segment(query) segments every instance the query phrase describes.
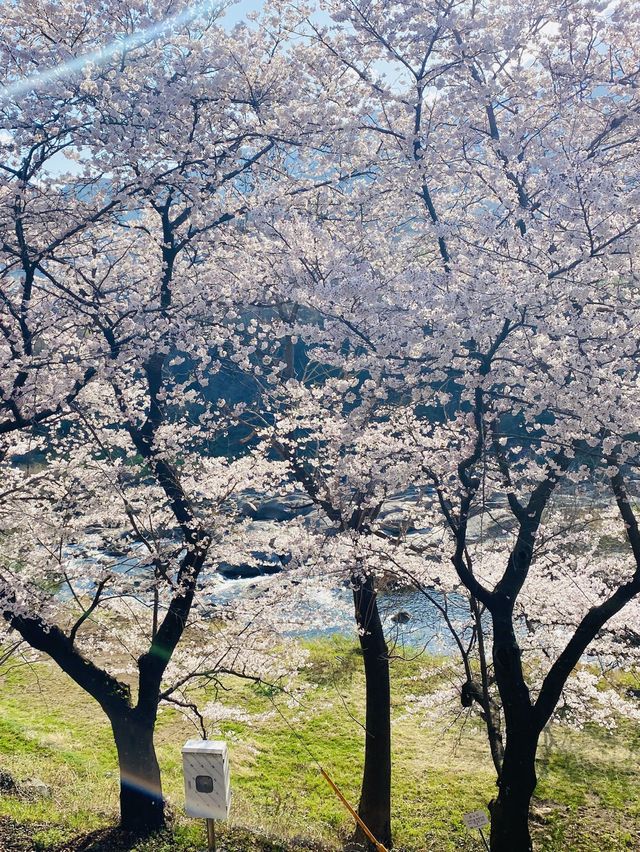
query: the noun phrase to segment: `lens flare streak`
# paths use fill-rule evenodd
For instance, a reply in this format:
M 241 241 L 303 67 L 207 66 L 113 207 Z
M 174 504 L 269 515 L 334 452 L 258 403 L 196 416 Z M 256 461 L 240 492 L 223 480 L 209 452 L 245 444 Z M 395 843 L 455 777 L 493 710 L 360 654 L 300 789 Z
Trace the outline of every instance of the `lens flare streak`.
M 202 15 L 222 10 L 224 5 L 208 0 L 187 7 L 181 12 L 125 37 L 118 38 L 98 49 L 73 58 L 61 64 L 29 76 L 6 87 L 0 94 L 0 103 L 14 100 L 31 91 L 44 88 L 52 82 L 66 78 L 83 69 L 88 65 L 98 67 L 124 51 L 129 51 L 160 38 L 169 32 L 189 23 Z

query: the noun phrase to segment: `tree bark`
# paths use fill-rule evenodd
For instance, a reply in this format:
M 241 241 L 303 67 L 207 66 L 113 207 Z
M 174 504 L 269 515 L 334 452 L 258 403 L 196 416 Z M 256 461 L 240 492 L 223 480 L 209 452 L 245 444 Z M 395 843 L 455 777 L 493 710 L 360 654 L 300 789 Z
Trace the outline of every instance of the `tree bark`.
M 490 806 L 491 813 L 490 852 L 530 852 L 533 848 L 529 828 L 529 812 L 531 799 L 537 783 L 535 767 L 535 758 L 539 736 L 535 729 L 526 728 L 523 730 L 507 732 L 507 740 L 501 774 L 498 784 L 499 792 L 497 797 Z
M 159 696 L 157 686 L 141 685 L 140 696 L 145 702 L 142 710 L 131 707 L 130 688 L 84 657 L 67 635 L 55 625 L 49 625 L 39 616 L 16 615 L 12 610 L 13 599 L 10 595 L 0 602 L 0 613 L 21 635 L 33 647 L 48 654 L 67 675 L 96 700 L 110 720 L 118 755 L 120 782 L 121 827 L 141 835 L 164 827 L 164 803 L 161 790 L 160 773 L 153 742 L 153 736 Z M 143 669 L 148 660 L 143 655 Z
M 373 580 L 370 576 L 357 579 L 354 594 L 355 613 L 360 635 L 359 639 L 363 658 L 366 686 L 366 726 L 364 768 L 358 813 L 377 840 L 388 848 L 392 845 L 391 828 L 391 744 L 390 685 L 388 651 L 379 614 Z M 358 825 L 352 840 L 353 847 L 375 852 L 375 848 Z
M 523 673 L 520 648 L 514 631 L 511 599 L 507 596 L 495 595 L 492 612 L 493 628 L 493 660 L 495 674 L 503 707 L 506 737 L 502 767 L 498 781 L 498 796 L 491 804 L 491 825 L 490 844 L 491 852 L 530 852 L 533 848 L 528 826 L 530 804 L 537 782 L 535 763 L 538 741 L 541 730 Z
M 163 828 L 165 823 L 165 806 L 162 792 L 160 770 L 153 741 L 155 717 L 143 716 L 133 710 L 127 713 L 110 716 L 111 723 L 118 756 L 120 779 L 120 822 L 122 829 L 138 835 L 148 835 Z

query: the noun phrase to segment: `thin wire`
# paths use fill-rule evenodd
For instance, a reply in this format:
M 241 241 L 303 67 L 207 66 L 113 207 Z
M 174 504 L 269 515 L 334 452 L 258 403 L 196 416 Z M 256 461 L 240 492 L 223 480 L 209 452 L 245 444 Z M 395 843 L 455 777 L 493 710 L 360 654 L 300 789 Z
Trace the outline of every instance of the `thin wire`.
M 272 704 L 286 725 L 317 767 L 319 771 L 356 822 L 361 828 L 370 841 L 375 845 L 377 852 L 388 852 L 385 846 L 378 840 L 355 810 L 323 767 L 302 736 L 293 726 L 283 713 L 274 700 L 272 699 Z

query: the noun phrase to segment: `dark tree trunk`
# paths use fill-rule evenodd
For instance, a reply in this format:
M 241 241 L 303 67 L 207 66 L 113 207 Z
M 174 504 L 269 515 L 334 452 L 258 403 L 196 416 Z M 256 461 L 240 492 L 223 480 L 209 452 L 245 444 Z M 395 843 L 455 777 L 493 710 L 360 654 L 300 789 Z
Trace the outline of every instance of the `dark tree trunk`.
M 120 776 L 120 824 L 123 829 L 139 835 L 147 835 L 164 827 L 165 823 L 164 801 L 162 793 L 160 772 L 153 740 L 155 717 L 143 717 L 135 711 L 110 717 L 117 750 Z
M 388 650 L 382 627 L 372 577 L 357 580 L 358 585 L 354 591 L 354 601 L 356 618 L 360 632 L 360 643 L 363 659 L 366 683 L 366 727 L 364 768 L 358 813 L 377 840 L 389 849 L 392 843 L 390 818 L 391 808 L 391 744 L 390 687 Z M 358 825 L 353 840 L 353 846 L 375 852 L 375 848 Z
M 529 828 L 529 812 L 531 800 L 537 783 L 535 762 L 538 740 L 538 733 L 531 728 L 518 731 L 507 731 L 507 740 L 501 774 L 498 784 L 499 792 L 491 807 L 491 825 L 490 844 L 491 852 L 530 852 L 533 848 Z
M 498 795 L 491 805 L 491 825 L 490 844 L 491 852 L 531 852 L 533 847 L 529 831 L 529 811 L 531 799 L 537 784 L 535 760 L 541 727 L 535 709 L 532 705 L 529 689 L 524 677 L 521 660 L 521 652 L 513 626 L 513 611 L 510 597 L 497 595 L 493 604 L 493 663 L 504 714 L 506 737 L 502 767 L 498 782 Z

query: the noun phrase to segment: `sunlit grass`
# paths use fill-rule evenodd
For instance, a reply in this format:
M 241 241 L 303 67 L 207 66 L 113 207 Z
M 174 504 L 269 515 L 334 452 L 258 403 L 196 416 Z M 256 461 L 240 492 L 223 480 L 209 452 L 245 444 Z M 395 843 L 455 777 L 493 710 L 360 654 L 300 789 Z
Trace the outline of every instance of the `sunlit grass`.
M 229 828 L 248 827 L 260 837 L 280 838 L 280 843 L 302 839 L 337 849 L 352 829 L 348 816 L 321 776 L 309 750 L 355 804 L 362 765 L 363 678 L 357 649 L 347 640 L 326 640 L 310 643 L 310 665 L 300 678 L 309 688 L 301 705 L 242 681 L 228 680 L 218 699 L 251 715 L 249 721 L 223 721 L 215 734 L 229 740 L 234 796 Z M 52 665 L 44 662 L 11 671 L 0 683 L 0 767 L 18 779 L 37 776 L 51 786 L 52 797 L 31 802 L 9 795 L 0 798 L 0 814 L 20 823 L 36 823 L 38 848 L 55 850 L 67 837 L 107 826 L 116 820 L 118 795 L 116 759 L 109 724 L 97 705 Z M 480 723 L 461 720 L 423 724 L 421 717 L 405 713 L 410 696 L 436 688 L 442 679 L 440 660 L 424 657 L 409 663 L 393 662 L 394 721 L 393 822 L 397 848 L 415 852 L 482 849 L 478 835 L 471 835 L 462 824 L 462 813 L 484 807 L 495 792 L 494 775 Z M 551 730 L 549 743 L 541 749 L 536 830 L 541 852 L 591 852 L 640 848 L 640 772 L 637 759 L 638 732 L 629 726 L 617 732 Z M 182 816 L 181 745 L 195 733 L 193 726 L 171 708 L 159 716 L 157 740 L 165 790 L 176 817 L 172 840 L 160 839 L 147 850 L 202 848 L 202 826 Z M 222 828 L 222 849 L 252 848 Z

